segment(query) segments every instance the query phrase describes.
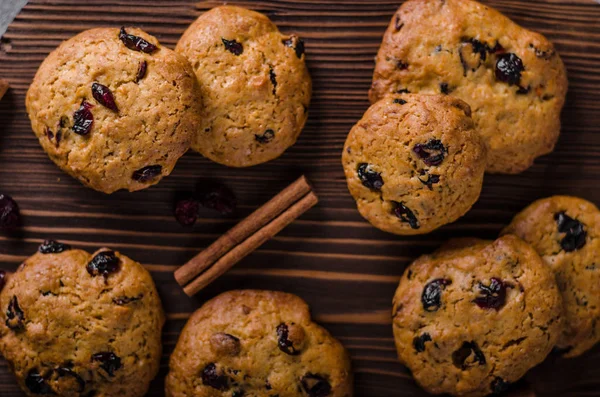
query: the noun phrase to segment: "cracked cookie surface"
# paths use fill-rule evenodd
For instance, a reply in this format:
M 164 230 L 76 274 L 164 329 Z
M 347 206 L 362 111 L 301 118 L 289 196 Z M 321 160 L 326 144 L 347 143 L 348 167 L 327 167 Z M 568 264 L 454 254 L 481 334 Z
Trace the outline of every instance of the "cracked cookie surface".
M 159 182 L 161 178 L 170 174 L 178 159 L 189 149 L 192 137 L 199 125 L 201 114 L 201 102 L 199 90 L 192 68 L 184 57 L 159 44 L 155 38 L 138 29 L 99 28 L 85 31 L 66 41 L 48 56 L 39 69 L 28 91 L 26 103 L 33 130 L 46 153 L 61 169 L 91 188 L 107 193 L 122 189 L 133 191 L 142 189 Z
M 532 247 L 517 237 L 508 235 L 493 242 L 473 239 L 464 239 L 447 244 L 433 254 L 420 257 L 407 268 L 403 275 L 393 301 L 393 330 L 399 358 L 411 371 L 415 379 L 425 390 L 435 394 L 447 393 L 459 396 L 478 397 L 500 392 L 519 379 L 531 368 L 544 360 L 555 344 L 561 331 L 561 298 L 553 275 Z
M 469 105 L 453 96 L 406 94 L 387 96 L 370 107 L 359 122 L 350 131 L 343 150 L 342 161 L 349 189 L 356 202 L 360 214 L 377 228 L 389 232 L 403 235 L 427 233 L 464 215 L 478 199 L 482 186 L 485 167 L 485 147 L 479 134 L 474 130 Z
M 192 315 L 181 334 L 170 360 L 170 370 L 166 382 L 166 396 L 171 397 L 229 397 L 233 396 L 282 397 L 349 397 L 353 395 L 349 358 L 343 346 L 324 329 L 312 321 L 306 303 L 297 296 L 281 292 L 250 290 L 226 292 L 207 302 Z
M 236 6 L 221 6 L 204 13 L 188 28 L 177 44 L 176 51 L 187 57 L 195 70 L 200 86 L 205 109 L 202 124 L 195 133 L 192 148 L 211 160 L 232 167 L 245 167 L 263 163 L 276 158 L 295 143 L 305 124 L 312 90 L 311 81 L 305 62 L 304 45 L 301 39 L 294 35 L 289 36 L 281 34 L 278 29 L 265 15 Z
M 531 166 L 536 158 L 552 151 L 560 133 L 560 113 L 564 103 L 568 84 L 564 66 L 552 43 L 540 34 L 522 28 L 494 9 L 471 0 L 409 0 L 402 5 L 393 17 L 384 37 L 377 56 L 372 87 L 369 94 L 372 103 L 381 98 L 387 93 L 399 92 L 448 94 L 465 100 L 473 109 L 473 118 L 489 149 L 487 171 L 495 173 L 519 173 Z
M 114 251 L 102 249 L 92 255 L 82 250 L 72 249 L 67 245 L 49 241 L 41 246 L 39 252 L 26 260 L 15 273 L 9 276 L 6 284 L 0 293 L 0 351 L 15 374 L 21 388 L 27 396 L 54 395 L 69 397 L 140 397 L 146 394 L 150 381 L 157 375 L 161 354 L 161 332 L 164 316 L 160 300 L 150 274 L 138 263 Z
M 503 234 L 511 233 L 519 236 L 532 245 L 543 259 L 554 271 L 563 299 L 565 323 L 563 331 L 557 345 L 567 358 L 580 355 L 600 341 L 600 211 L 595 205 L 581 198 L 566 196 L 553 196 L 536 201 L 515 216 L 510 225 L 503 230 Z

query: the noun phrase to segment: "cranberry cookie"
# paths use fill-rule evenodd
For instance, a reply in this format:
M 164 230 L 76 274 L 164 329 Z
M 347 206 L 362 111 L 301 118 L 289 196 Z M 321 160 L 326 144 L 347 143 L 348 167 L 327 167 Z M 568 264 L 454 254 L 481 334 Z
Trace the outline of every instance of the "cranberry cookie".
M 277 158 L 289 147 L 295 143 L 305 124 L 311 95 L 311 80 L 305 63 L 304 44 L 296 35 L 282 35 L 276 26 L 265 15 L 236 6 L 221 6 L 204 13 L 187 30 L 177 44 L 176 51 L 188 58 L 200 83 L 205 110 L 202 124 L 195 132 L 192 148 L 211 160 L 232 167 L 246 167 L 262 163 Z
M 565 67 L 550 41 L 541 35 L 522 28 L 494 9 L 471 0 L 408 0 L 399 8 L 385 34 L 377 58 L 370 98 L 373 103 L 388 93 L 400 92 L 448 94 L 462 99 L 469 103 L 473 111 L 473 119 L 489 148 L 487 171 L 495 173 L 519 173 L 531 166 L 535 158 L 552 151 L 560 133 L 560 113 L 565 100 L 567 81 Z
M 109 396 L 140 397 L 146 394 L 150 381 L 157 375 L 161 353 L 161 329 L 165 319 L 160 300 L 150 275 L 140 264 L 114 251 L 102 249 L 91 255 L 81 250 L 71 249 L 68 245 L 46 240 L 35 255 L 26 260 L 14 274 L 10 275 L 0 294 L 0 352 L 8 362 L 25 394 L 29 396 L 54 395 L 67 397 L 80 396 Z
M 99 28 L 83 32 L 63 43 L 47 57 L 40 67 L 28 91 L 26 103 L 33 130 L 46 153 L 61 169 L 91 188 L 107 193 L 122 189 L 133 191 L 143 189 L 158 182 L 161 178 L 170 174 L 177 161 L 188 149 L 201 117 L 201 102 L 198 85 L 191 67 L 185 58 L 160 44 L 155 38 L 138 29 L 129 28 L 125 29 Z
M 404 235 L 427 233 L 464 215 L 478 199 L 481 190 L 485 168 L 485 149 L 482 139 L 474 129 L 469 106 L 459 99 L 447 96 L 408 94 L 387 96 L 370 107 L 359 122 L 350 131 L 343 152 L 342 160 L 349 189 L 357 204 L 359 212 L 377 228 L 388 232 Z
M 349 358 L 342 345 L 325 330 L 311 321 L 308 305 L 297 296 L 280 292 L 244 290 L 226 292 L 206 303 L 194 313 L 183 330 L 170 361 L 170 371 L 166 381 L 166 396 L 171 397 L 216 397 L 246 396 L 267 397 L 278 396 L 321 397 L 350 397 L 353 393 Z
M 553 348 L 561 332 L 561 298 L 554 276 L 532 247 L 515 236 L 505 236 L 493 242 L 466 240 L 444 247 L 433 254 L 420 257 L 406 269 L 393 300 L 393 330 L 399 358 L 411 371 L 417 382 L 428 392 L 436 394 L 447 393 L 458 396 L 478 397 L 501 392 L 524 375 L 528 370 L 542 361 Z
M 557 346 L 565 352 L 565 357 L 574 357 L 580 355 L 600 341 L 600 210 L 593 204 L 577 197 L 561 196 L 554 196 L 534 202 L 516 216 L 508 227 L 504 229 L 503 234 L 511 233 L 519 236 L 532 245 L 543 259 L 554 271 L 563 299 L 565 324 Z

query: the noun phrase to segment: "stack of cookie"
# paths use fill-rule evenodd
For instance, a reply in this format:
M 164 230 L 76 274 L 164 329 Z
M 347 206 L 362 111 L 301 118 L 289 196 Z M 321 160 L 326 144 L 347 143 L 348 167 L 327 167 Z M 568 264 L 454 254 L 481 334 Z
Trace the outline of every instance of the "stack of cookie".
M 306 67 L 303 42 L 296 35 L 286 36 L 264 15 L 238 7 L 222 6 L 207 12 L 189 27 L 173 51 L 160 44 L 157 39 L 138 29 L 128 28 L 115 29 L 103 28 L 86 31 L 61 44 L 41 65 L 27 94 L 27 108 L 33 129 L 42 147 L 59 167 L 87 186 L 105 193 L 112 193 L 120 189 L 139 190 L 155 184 L 171 173 L 178 159 L 190 148 L 219 163 L 236 167 L 250 166 L 274 159 L 295 143 L 306 121 L 311 94 L 311 80 Z
M 375 226 L 383 230 L 402 235 L 427 233 L 462 216 L 477 200 L 481 189 L 483 172 L 514 174 L 526 170 L 537 157 L 552 151 L 560 131 L 560 115 L 567 89 L 566 70 L 552 44 L 544 37 L 519 26 L 497 11 L 471 0 L 453 0 L 437 1 L 409 0 L 403 4 L 394 16 L 384 36 L 378 55 L 369 97 L 373 105 L 351 131 L 345 145 L 342 160 L 350 192 L 356 200 L 360 213 Z M 449 118 L 448 114 L 457 114 L 456 108 L 463 109 L 462 115 Z

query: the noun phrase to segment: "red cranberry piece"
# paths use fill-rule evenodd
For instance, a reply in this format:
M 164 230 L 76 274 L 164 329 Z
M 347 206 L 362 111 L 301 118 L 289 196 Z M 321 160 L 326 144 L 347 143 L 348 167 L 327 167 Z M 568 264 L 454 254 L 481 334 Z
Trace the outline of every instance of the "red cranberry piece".
M 87 265 L 87 270 L 90 275 L 94 277 L 101 275 L 106 277 L 112 273 L 118 271 L 120 262 L 114 251 L 103 251 L 94 256 L 91 261 Z
M 394 23 L 394 27 L 396 31 L 400 31 L 404 25 L 404 22 L 403 24 L 399 15 L 396 15 Z
M 25 380 L 25 384 L 31 393 L 36 394 L 44 395 L 55 394 L 51 387 L 44 378 L 38 371 L 37 369 L 31 369 L 28 374 Z
M 495 75 L 498 80 L 511 85 L 520 85 L 521 74 L 525 69 L 523 65 L 522 61 L 516 54 L 512 53 L 506 53 L 498 56 L 498 59 L 496 63 Z
M 399 98 L 395 98 L 393 101 L 394 104 L 398 104 L 403 105 L 407 103 L 407 101 L 403 99 Z
M 401 94 L 407 94 L 411 92 L 408 89 L 404 88 L 400 89 L 399 88 L 396 92 L 396 93 Z
M 477 343 L 472 341 L 473 342 L 464 342 L 460 349 L 452 353 L 453 364 L 458 368 L 465 370 L 469 367 L 476 363 L 480 365 L 485 365 L 486 361 L 485 357 L 483 353 L 478 346 Z
M 274 138 L 275 137 L 275 133 L 272 129 L 268 129 L 261 135 L 255 134 L 255 138 L 259 143 L 264 144 L 271 142 Z
M 434 312 L 438 310 L 441 306 L 441 299 L 442 291 L 446 286 L 450 285 L 452 281 L 448 279 L 434 279 L 425 285 L 422 293 L 421 300 L 424 310 L 428 312 Z
M 6 283 L 6 271 L 2 270 L 0 270 L 0 290 L 1 292 Z
M 86 384 L 85 380 L 71 368 L 69 367 L 61 367 L 56 369 L 56 373 L 57 373 L 59 377 L 69 376 L 75 379 L 79 386 L 79 388 L 78 392 L 81 393 L 84 391 Z
M 413 342 L 413 346 L 415 349 L 417 353 L 424 352 L 425 350 L 425 343 L 431 341 L 432 341 L 430 334 L 426 333 L 423 333 L 423 334 L 419 336 L 414 338 Z
M 100 353 L 93 354 L 91 358 L 91 362 L 100 362 L 100 368 L 104 369 L 110 377 L 114 377 L 114 373 L 122 367 L 121 359 L 115 354 L 111 352 L 98 352 Z
M 393 212 L 401 221 L 409 224 L 412 229 L 420 229 L 420 224 L 417 218 L 414 214 L 411 209 L 406 206 L 402 203 L 397 202 L 393 202 L 394 206 Z
M 70 250 L 72 248 L 67 244 L 62 243 L 52 240 L 45 240 L 42 245 L 40 245 L 39 249 L 38 249 L 40 253 L 45 254 L 51 254 L 60 253 L 64 251 Z
M 273 86 L 273 90 L 272 91 L 273 95 L 276 95 L 277 81 L 275 72 L 273 68 L 274 67 L 270 67 L 269 73 L 269 77 L 271 82 Z
M 201 205 L 207 208 L 213 209 L 224 215 L 231 214 L 236 210 L 237 201 L 233 192 L 223 185 L 213 185 L 200 195 L 200 200 Z
M 307 373 L 301 380 L 302 387 L 309 397 L 325 397 L 330 395 L 332 390 L 330 383 L 322 376 L 317 374 Z
M 422 171 L 421 175 L 423 175 L 427 174 L 428 178 L 425 180 L 418 178 L 421 183 L 425 185 L 431 190 L 433 190 L 433 184 L 439 183 L 440 179 L 440 176 L 435 174 L 428 174 L 424 171 Z
M 493 395 L 497 395 L 501 394 L 505 392 L 509 389 L 510 385 L 510 383 L 505 381 L 501 378 L 497 376 L 491 384 L 491 388 Z
M 161 174 L 162 170 L 162 165 L 152 165 L 140 169 L 135 171 L 132 175 L 132 179 L 133 179 L 139 182 L 147 182 L 153 179 L 157 176 Z
M 147 71 L 147 62 L 145 61 L 141 61 L 139 65 L 137 74 L 135 79 L 135 83 L 139 83 L 139 81 L 143 79 L 146 75 Z
M 288 47 L 293 48 L 298 58 L 301 58 L 302 56 L 305 52 L 305 48 L 304 41 L 297 36 L 295 35 L 290 35 L 292 36 L 288 39 L 283 41 L 283 44 Z
M 281 324 L 277 326 L 276 331 L 278 338 L 278 346 L 281 351 L 289 355 L 297 355 L 301 352 L 295 348 L 293 342 L 288 339 L 289 331 L 288 327 L 285 323 L 281 323 Z
M 226 49 L 227 50 L 233 54 L 237 56 L 241 55 L 243 52 L 243 45 L 235 40 L 236 39 L 230 40 L 223 38 L 222 37 L 222 41 Z
M 94 107 L 84 99 L 81 104 L 79 109 L 75 112 L 73 116 L 74 120 L 74 124 L 72 130 L 77 134 L 83 136 L 87 135 L 91 130 L 94 120 L 91 110 Z
M 447 83 L 441 83 L 440 86 L 440 90 L 442 94 L 448 95 L 449 94 L 451 90 L 450 91 L 449 84 Z
M 396 65 L 399 70 L 404 70 L 408 69 L 409 65 L 408 64 L 404 62 L 399 60 L 400 61 L 397 61 Z
M 583 247 L 586 243 L 587 232 L 586 232 L 583 224 L 577 220 L 570 217 L 563 211 L 555 214 L 554 218 L 557 223 L 559 233 L 565 233 L 565 235 L 560 242 L 560 244 L 564 251 L 568 252 L 572 252 Z
M 214 363 L 210 363 L 205 366 L 202 372 L 202 380 L 203 384 L 207 385 L 216 389 L 224 391 L 230 387 L 228 385 L 229 381 L 227 377 L 219 373 L 215 364 Z
M 427 143 L 423 144 L 416 144 L 413 149 L 413 151 L 426 165 L 431 166 L 435 166 L 440 165 L 443 161 L 447 152 L 446 148 L 440 140 L 436 139 L 430 139 Z
M 479 282 L 479 287 L 481 295 L 477 297 L 474 301 L 480 308 L 487 309 L 494 309 L 498 310 L 505 305 L 506 299 L 506 291 L 507 287 L 505 283 L 501 280 L 497 278 L 491 278 L 489 287 Z
M 24 313 L 20 307 L 16 296 L 13 296 L 10 301 L 7 309 L 6 316 L 7 318 L 5 323 L 8 328 L 15 331 L 24 330 Z
M 155 45 L 150 43 L 142 38 L 131 34 L 127 34 L 125 28 L 121 27 L 119 38 L 125 45 L 129 49 L 146 53 L 151 53 L 159 49 Z
M 91 89 L 93 97 L 102 105 L 113 111 L 118 113 L 118 108 L 115 102 L 113 94 L 109 88 L 101 84 L 97 83 L 93 83 Z
M 14 199 L 8 195 L 0 194 L 0 230 L 9 230 L 13 229 L 19 225 L 20 221 L 20 213 L 18 205 Z
M 358 177 L 364 186 L 372 190 L 377 191 L 381 191 L 382 186 L 385 184 L 381 176 L 381 173 L 379 173 L 374 170 L 372 165 L 365 163 L 360 163 L 357 169 L 357 173 Z
M 141 300 L 143 298 L 143 294 L 139 294 L 138 296 L 132 297 L 127 297 L 125 296 L 113 298 L 113 303 L 114 303 L 121 306 L 126 305 L 133 302 Z
M 200 203 L 196 199 L 190 198 L 188 199 L 180 200 L 176 203 L 175 210 L 175 216 L 177 220 L 181 225 L 186 226 L 191 226 L 195 224 L 197 220 Z

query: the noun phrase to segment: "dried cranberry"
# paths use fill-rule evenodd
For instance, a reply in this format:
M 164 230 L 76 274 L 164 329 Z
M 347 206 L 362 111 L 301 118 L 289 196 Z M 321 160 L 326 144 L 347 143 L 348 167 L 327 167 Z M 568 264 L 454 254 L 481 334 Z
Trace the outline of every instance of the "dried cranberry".
M 407 103 L 407 101 L 403 99 L 399 98 L 395 98 L 393 101 L 394 104 L 398 104 L 403 105 Z
M 323 376 L 310 373 L 307 373 L 301 380 L 302 387 L 309 397 L 325 397 L 331 394 L 332 389 L 330 384 Z
M 400 31 L 404 25 L 401 20 L 399 15 L 396 15 L 394 25 L 396 31 Z
M 10 301 L 7 309 L 6 316 L 7 318 L 5 322 L 6 326 L 12 330 L 16 331 L 24 329 L 24 313 L 20 307 L 18 302 L 18 298 L 15 296 L 13 296 Z
M 420 229 L 420 224 L 417 218 L 412 211 L 412 210 L 407 207 L 402 203 L 397 202 L 393 202 L 394 206 L 393 212 L 401 221 L 409 224 L 412 229 Z
M 138 67 L 138 71 L 136 75 L 135 82 L 135 83 L 139 83 L 146 75 L 147 71 L 147 62 L 145 61 L 141 61 Z
M 396 93 L 401 94 L 407 94 L 411 92 L 408 89 L 404 88 L 402 89 L 398 89 L 396 92 Z
M 218 372 L 216 365 L 214 363 L 210 363 L 205 366 L 202 372 L 202 380 L 203 384 L 207 385 L 214 388 L 218 390 L 227 390 L 229 386 L 228 385 L 228 378 Z
M 446 95 L 450 93 L 449 83 L 441 83 L 440 85 L 440 89 L 441 93 L 446 94 Z
M 586 232 L 582 223 L 577 220 L 570 217 L 563 211 L 555 214 L 554 218 L 557 223 L 559 233 L 565 233 L 565 235 L 560 242 L 560 244 L 564 251 L 571 252 L 582 248 L 586 243 L 587 232 Z
M 425 350 L 425 343 L 431 341 L 432 341 L 430 334 L 427 333 L 423 333 L 423 334 L 413 339 L 413 346 L 415 349 L 417 353 L 424 352 Z
M 397 60 L 396 67 L 400 70 L 404 70 L 408 69 L 409 65 L 406 63 L 400 60 L 398 62 Z
M 115 102 L 114 97 L 111 91 L 108 87 L 98 83 L 93 83 L 91 89 L 93 97 L 102 105 L 113 111 L 118 113 L 118 108 Z
M 151 165 L 140 169 L 133 172 L 132 177 L 135 180 L 139 182 L 147 182 L 153 179 L 157 176 L 161 174 L 162 170 L 162 165 Z
M 80 393 L 84 391 L 86 384 L 85 380 L 71 368 L 69 367 L 61 367 L 56 369 L 56 371 L 60 377 L 69 376 L 75 379 L 79 386 L 79 388 L 78 392 Z
M 301 58 L 302 56 L 305 52 L 305 48 L 304 41 L 297 36 L 296 35 L 292 35 L 289 39 L 283 41 L 283 44 L 286 46 L 294 49 L 296 54 L 298 58 Z
M 431 166 L 436 166 L 442 163 L 445 157 L 447 150 L 441 141 L 437 139 L 430 139 L 427 143 L 423 144 L 416 144 L 413 149 L 413 151 L 426 165 Z
M 289 331 L 288 326 L 284 323 L 282 323 L 277 326 L 276 331 L 278 338 L 278 346 L 281 351 L 289 355 L 297 355 L 301 352 L 295 348 L 292 341 L 288 339 Z
M 235 40 L 228 40 L 222 37 L 222 41 L 226 49 L 227 50 L 233 54 L 237 56 L 241 55 L 243 52 L 243 45 Z
M 276 95 L 277 83 L 276 75 L 274 70 L 273 67 L 270 67 L 269 73 L 269 77 L 271 82 L 273 86 L 273 90 L 272 91 L 273 95 Z
M 259 143 L 264 144 L 271 142 L 274 139 L 275 133 L 272 129 L 268 129 L 261 135 L 255 134 L 255 138 Z
M 524 95 L 528 94 L 531 90 L 531 87 L 529 86 L 527 87 L 519 87 L 516 93 L 520 95 Z
M 48 139 L 48 140 L 52 140 L 54 138 L 54 134 L 51 129 L 48 127 L 45 128 L 45 133 Z
M 431 190 L 433 190 L 433 184 L 439 183 L 440 179 L 440 176 L 435 174 L 427 174 L 428 178 L 425 180 L 418 178 L 421 183 L 425 185 Z M 423 175 L 427 173 L 423 171 L 421 175 Z
M 159 48 L 140 37 L 126 33 L 125 27 L 121 27 L 119 35 L 119 39 L 123 42 L 126 47 L 132 50 L 151 54 Z
M 509 388 L 510 387 L 510 383 L 505 381 L 501 378 L 497 377 L 492 381 L 491 385 L 491 389 L 493 394 L 496 395 L 506 392 Z
M 503 307 L 506 301 L 506 284 L 501 280 L 497 278 L 491 278 L 489 287 L 479 282 L 479 287 L 481 295 L 475 298 L 474 302 L 481 308 L 486 309 L 494 309 L 498 310 Z
M 525 70 L 522 61 L 516 54 L 512 53 L 506 53 L 498 56 L 496 64 L 495 74 L 497 79 L 510 85 L 519 85 L 521 78 L 521 72 Z
M 0 270 L 0 290 L 1 292 L 6 283 L 6 271 L 2 270 Z
M 51 394 L 55 394 L 51 387 L 44 378 L 38 371 L 37 369 L 31 369 L 28 374 L 25 380 L 25 384 L 31 393 L 36 394 L 46 395 Z
M 113 298 L 113 303 L 114 303 L 121 306 L 124 305 L 137 301 L 141 300 L 143 298 L 143 294 L 139 294 L 138 296 L 130 297 L 125 296 Z
M 91 261 L 87 265 L 87 270 L 90 275 L 94 277 L 101 275 L 105 277 L 112 273 L 118 271 L 119 267 L 120 260 L 116 255 L 114 251 L 103 251 L 94 256 Z
M 13 229 L 19 225 L 20 221 L 20 213 L 18 205 L 14 199 L 7 195 L 0 194 L 0 229 L 8 230 Z
M 187 226 L 191 226 L 195 224 L 197 219 L 199 210 L 200 204 L 196 199 L 191 198 L 187 199 L 180 200 L 176 203 L 175 210 L 175 216 L 178 222 L 182 225 Z
M 94 120 L 91 110 L 94 107 L 84 99 L 81 104 L 79 109 L 75 112 L 73 116 L 74 120 L 74 124 L 72 130 L 77 134 L 83 136 L 87 135 L 91 130 Z
M 434 279 L 425 285 L 422 293 L 421 300 L 424 310 L 430 312 L 434 312 L 438 310 L 441 306 L 441 299 L 442 291 L 444 288 L 452 283 L 452 281 L 448 279 Z
M 358 177 L 364 186 L 372 190 L 377 191 L 381 191 L 381 189 L 384 184 L 384 182 L 381 176 L 381 173 L 376 172 L 371 164 L 364 163 L 360 163 L 357 169 L 357 173 Z
M 40 245 L 39 249 L 38 249 L 40 253 L 45 254 L 49 254 L 60 253 L 64 251 L 70 250 L 71 248 L 69 245 L 52 240 L 45 240 L 42 245 Z
M 452 357 L 453 363 L 457 368 L 464 370 L 476 363 L 480 365 L 485 365 L 486 361 L 485 357 L 483 353 L 478 346 L 477 343 L 472 341 L 473 342 L 464 342 L 462 346 L 456 351 L 452 353 Z M 468 360 L 470 356 L 472 358 Z
M 207 208 L 213 209 L 224 215 L 233 213 L 236 209 L 237 201 L 233 192 L 223 185 L 212 185 L 200 195 L 200 200 L 201 205 Z
M 101 352 L 92 355 L 91 360 L 93 362 L 100 362 L 100 367 L 106 371 L 110 377 L 114 376 L 115 371 L 119 370 L 122 366 L 121 359 L 117 355 L 112 352 Z

